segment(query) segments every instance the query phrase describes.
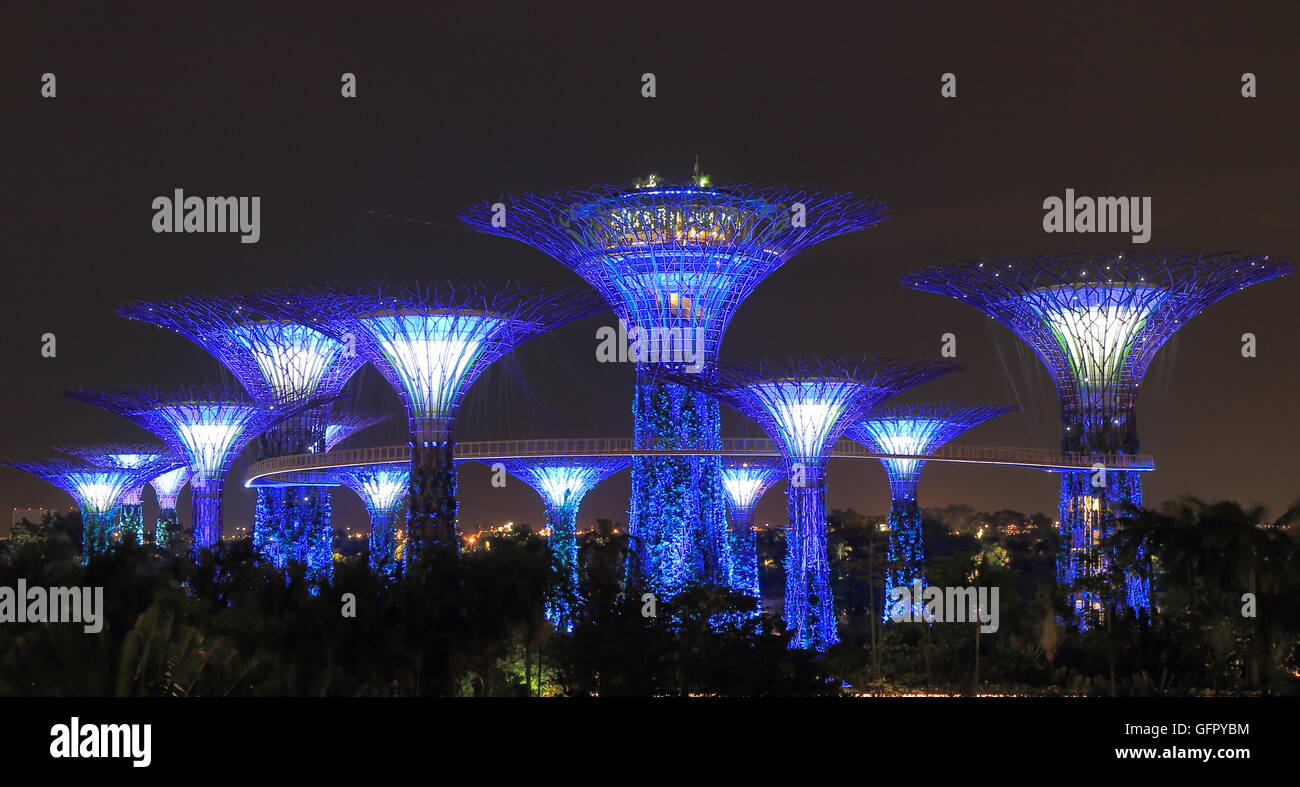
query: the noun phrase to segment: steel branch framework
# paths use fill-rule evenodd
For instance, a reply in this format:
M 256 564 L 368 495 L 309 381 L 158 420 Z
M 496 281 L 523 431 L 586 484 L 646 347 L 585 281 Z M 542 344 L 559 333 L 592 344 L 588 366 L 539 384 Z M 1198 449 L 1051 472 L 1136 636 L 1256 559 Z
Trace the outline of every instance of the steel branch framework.
M 407 557 L 416 556 L 433 547 L 457 549 L 455 522 L 457 506 L 452 436 L 457 412 L 470 386 L 491 363 L 527 340 L 566 323 L 602 311 L 602 305 L 594 295 L 574 288 L 543 288 L 511 282 L 481 283 L 435 281 L 401 285 L 378 283 L 317 290 L 310 294 L 272 293 L 269 297 L 280 303 L 283 311 L 336 336 L 353 337 L 359 353 L 384 376 L 405 405 L 411 437 L 412 455 L 409 500 Z
M 316 329 L 278 314 L 261 292 L 212 296 L 190 296 L 162 301 L 135 301 L 119 308 L 119 315 L 172 330 L 208 351 L 232 373 L 257 404 L 268 405 L 288 399 L 316 396 L 335 397 L 364 362 L 350 345 Z M 285 554 L 311 554 L 310 570 L 314 573 L 330 573 L 333 553 L 328 547 L 332 534 L 329 494 L 309 487 L 259 490 L 253 526 L 253 542 L 258 551 L 283 569 Z M 284 421 L 259 437 L 261 459 L 324 449 L 326 412 L 322 409 L 310 409 Z M 304 549 L 303 542 L 327 542 L 326 550 Z
M 574 271 L 604 296 L 627 331 L 638 372 L 633 404 L 635 435 L 641 445 L 671 448 L 712 448 L 720 438 L 717 404 L 648 371 L 653 365 L 690 366 L 706 372 L 716 360 L 724 332 L 742 302 L 763 279 L 804 248 L 837 235 L 874 226 L 888 217 L 887 207 L 866 197 L 793 188 L 746 186 L 707 187 L 699 180 L 687 186 L 650 182 L 637 186 L 599 186 L 583 191 L 515 195 L 468 208 L 459 218 L 470 229 L 518 240 L 543 251 Z M 725 567 L 718 562 L 719 552 L 707 546 L 725 538 L 725 504 L 717 458 L 639 457 L 633 461 L 633 497 L 628 526 L 646 582 L 657 592 L 671 597 L 689 581 L 725 581 Z
M 137 487 L 159 472 L 173 467 L 178 461 L 174 457 L 163 455 L 137 464 L 133 467 L 114 465 L 99 466 L 59 459 L 34 462 L 0 462 L 4 465 L 25 471 L 61 488 L 76 500 L 83 519 L 83 554 L 86 561 L 93 555 L 106 550 L 115 525 L 121 499 L 129 489 Z
M 874 406 L 908 388 L 961 368 L 955 363 L 868 358 L 719 363 L 708 377 L 670 369 L 662 374 L 722 400 L 754 419 L 780 446 L 790 479 L 787 495 L 791 532 L 787 540 L 785 622 L 794 633 L 791 646 L 824 651 L 838 641 L 830 584 L 826 540 L 825 469 L 833 447 L 849 426 Z
M 327 452 L 352 435 L 373 425 L 389 420 L 392 416 L 388 414 L 379 414 L 360 412 L 344 412 L 330 415 L 325 426 L 323 440 L 323 450 Z
M 562 581 L 560 592 L 547 604 L 547 617 L 561 630 L 572 630 L 569 600 L 578 590 L 578 552 L 576 531 L 578 510 L 585 495 L 601 481 L 631 464 L 627 457 L 584 458 L 500 459 L 508 473 L 524 481 L 538 493 L 545 505 L 549 548 L 561 571 Z
M 865 418 L 850 426 L 846 433 L 869 449 L 882 454 L 915 455 L 930 454 L 954 438 L 973 427 L 1017 409 L 1011 405 L 948 402 L 944 403 L 919 403 L 888 406 L 872 411 Z M 925 554 L 921 510 L 917 497 L 917 486 L 925 460 L 902 458 L 880 459 L 889 479 L 891 498 L 889 518 L 888 563 L 884 586 L 886 605 L 882 605 L 885 621 L 891 617 L 887 606 L 896 588 L 910 588 L 917 583 L 925 587 Z
M 142 388 L 75 389 L 64 392 L 69 397 L 105 408 L 133 421 L 167 443 L 175 454 L 186 457 L 192 472 L 193 526 L 194 535 L 192 547 L 194 551 L 215 546 L 222 534 L 222 503 L 225 476 L 236 455 L 258 434 L 306 409 L 327 404 L 329 400 L 318 398 L 284 399 L 265 405 L 253 402 L 242 391 L 219 387 L 167 388 Z
M 164 444 L 138 444 L 74 445 L 54 446 L 54 450 L 76 457 L 89 464 L 104 467 L 119 467 L 134 468 L 153 462 L 167 455 L 169 449 Z M 127 489 L 122 498 L 119 517 L 119 529 L 125 535 L 130 535 L 139 543 L 145 543 L 142 498 L 143 484 Z
M 1183 323 L 1228 294 L 1294 271 L 1289 261 L 1252 254 L 1160 250 L 1107 255 L 1074 254 L 975 260 L 916 271 L 902 278 L 908 287 L 950 296 L 977 308 L 1012 329 L 1042 360 L 1054 380 L 1062 410 L 1062 445 L 1067 452 L 1136 454 L 1139 446 L 1135 415 L 1138 387 L 1156 353 Z M 1069 549 L 1058 561 L 1058 581 L 1069 584 L 1105 573 L 1110 561 L 1097 547 L 1113 528 L 1115 513 L 1124 503 L 1141 505 L 1141 485 L 1136 473 L 1096 473 L 1063 474 L 1060 517 L 1062 536 Z M 1149 580 L 1133 573 L 1128 579 L 1125 603 L 1136 609 L 1149 609 Z M 1094 593 L 1076 592 L 1071 597 L 1081 619 L 1101 609 L 1101 601 Z

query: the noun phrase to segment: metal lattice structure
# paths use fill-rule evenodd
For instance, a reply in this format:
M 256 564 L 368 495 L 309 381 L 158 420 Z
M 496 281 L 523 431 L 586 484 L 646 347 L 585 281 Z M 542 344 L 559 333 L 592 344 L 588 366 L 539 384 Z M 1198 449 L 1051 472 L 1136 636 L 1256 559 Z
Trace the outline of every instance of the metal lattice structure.
M 468 208 L 459 218 L 469 229 L 518 240 L 546 253 L 571 269 L 605 297 L 630 339 L 630 359 L 639 364 L 633 407 L 635 434 L 643 446 L 712 448 L 721 436 L 717 404 L 648 372 L 648 367 L 663 364 L 707 371 L 716 360 L 725 330 L 744 299 L 764 279 L 801 250 L 835 236 L 873 226 L 889 217 L 885 205 L 857 195 L 791 188 L 742 185 L 711 187 L 699 177 L 687 186 L 649 182 L 631 186 L 597 186 L 587 190 L 515 195 Z M 725 537 L 725 503 L 717 459 L 639 457 L 633 461 L 633 496 L 628 526 L 644 581 L 659 594 L 672 596 L 689 581 L 724 581 L 725 568 L 716 561 L 719 553 L 706 547 Z
M 192 296 L 160 301 L 135 301 L 118 308 L 119 315 L 171 330 L 204 348 L 231 373 L 257 404 L 270 405 L 283 400 L 316 396 L 335 397 L 364 362 L 351 346 L 311 326 L 281 316 L 260 292 L 211 296 Z M 329 496 L 311 488 L 259 489 L 253 529 L 253 542 L 258 551 L 283 568 L 276 555 L 301 551 L 288 541 L 308 530 L 307 539 L 326 540 L 332 536 Z M 312 408 L 286 420 L 260 436 L 261 459 L 324 449 L 327 411 Z M 314 573 L 331 570 L 331 553 L 324 553 L 324 563 L 308 566 Z
M 323 450 L 327 452 L 332 450 L 345 439 L 360 431 L 388 420 L 393 416 L 386 414 L 379 414 L 360 412 L 345 412 L 332 414 L 328 419 L 324 428 L 323 445 Z
M 574 288 L 544 288 L 511 282 L 479 283 L 434 281 L 400 285 L 380 283 L 321 289 L 309 294 L 273 293 L 268 295 L 285 313 L 337 336 L 354 339 L 358 352 L 380 372 L 404 402 L 412 443 L 408 524 L 410 557 L 436 545 L 452 549 L 459 547 L 455 529 L 457 502 L 452 436 L 458 409 L 471 385 L 489 365 L 524 342 L 568 322 L 598 313 L 604 307 L 593 294 Z
M 75 389 L 64 392 L 66 396 L 110 410 L 138 424 L 168 444 L 174 454 L 186 457 L 192 471 L 193 527 L 193 546 L 194 551 L 215 546 L 222 534 L 222 505 L 225 476 L 236 455 L 261 432 L 306 409 L 327 404 L 328 400 L 316 398 L 285 399 L 271 404 L 254 403 L 243 391 L 222 387 L 139 388 Z
M 787 495 L 791 532 L 787 540 L 785 619 L 787 628 L 794 632 L 791 646 L 824 651 L 838 641 L 830 583 L 826 538 L 825 468 L 833 447 L 847 428 L 870 409 L 906 389 L 961 368 L 956 363 L 869 358 L 718 363 L 712 375 L 694 375 L 676 370 L 663 372 L 678 382 L 719 398 L 756 421 L 780 446 L 790 479 Z
M 170 551 L 179 546 L 181 539 L 181 528 L 177 508 L 177 500 L 181 490 L 191 477 L 191 469 L 185 465 L 155 476 L 149 483 L 154 489 L 159 504 L 159 515 L 155 527 L 154 542 L 161 549 Z
M 931 454 L 948 442 L 971 428 L 1017 409 L 1014 405 L 945 402 L 941 403 L 911 403 L 878 408 L 847 429 L 846 434 L 871 450 L 882 454 L 913 455 Z M 911 588 L 918 583 L 925 587 L 925 546 L 923 537 L 921 508 L 917 498 L 917 488 L 925 460 L 908 458 L 886 458 L 881 460 L 889 479 L 891 502 L 889 517 L 888 564 L 884 586 L 886 605 L 896 588 Z M 890 619 L 889 610 L 885 605 L 884 620 Z M 914 593 L 913 598 L 920 599 L 920 593 Z
M 949 296 L 975 307 L 1012 329 L 1040 357 L 1053 379 L 1061 404 L 1063 449 L 1080 453 L 1136 453 L 1139 444 L 1134 412 L 1140 383 L 1160 347 L 1188 320 L 1226 295 L 1294 271 L 1292 263 L 1265 255 L 1157 250 L 1107 255 L 1071 254 L 974 260 L 916 271 L 903 277 L 906 286 Z M 1070 552 L 1058 564 L 1058 577 L 1064 584 L 1099 574 L 1109 565 L 1106 556 L 1092 553 L 1112 528 L 1116 507 L 1124 503 L 1141 505 L 1140 480 L 1122 473 L 1106 473 L 1102 484 L 1093 484 L 1088 477 L 1068 473 L 1062 478 L 1061 530 Z M 1144 578 L 1130 575 L 1128 595 L 1138 609 L 1150 607 Z M 1097 598 L 1075 592 L 1073 603 L 1081 613 L 1101 607 Z
M 722 482 L 727 498 L 730 524 L 727 542 L 728 583 L 731 588 L 757 599 L 761 597 L 757 544 L 753 523 L 753 512 L 758 500 L 771 486 L 784 477 L 785 467 L 783 460 L 775 458 L 747 457 L 743 458 L 727 457 L 722 460 L 721 474 Z
M 89 464 L 100 466 L 133 468 L 153 462 L 167 455 L 169 449 L 163 444 L 137 444 L 72 445 L 54 446 L 54 450 L 76 457 Z M 138 543 L 143 543 L 145 538 L 142 500 L 143 484 L 127 490 L 122 497 L 119 518 L 119 528 L 122 533 L 132 535 Z
M 611 475 L 629 466 L 630 460 L 625 457 L 510 459 L 499 460 L 510 474 L 524 481 L 538 493 L 545 505 L 549 547 L 560 568 L 563 578 L 563 588 L 558 597 L 548 602 L 547 617 L 561 630 L 571 630 L 572 624 L 568 597 L 577 591 L 578 546 L 576 532 L 578 511 L 582 501 L 589 491 Z
M 18 469 L 40 478 L 62 489 L 76 500 L 83 520 L 83 556 L 88 560 L 91 555 L 105 551 L 115 528 L 121 500 L 128 490 L 140 485 L 159 472 L 173 467 L 179 461 L 172 457 L 164 455 L 149 461 L 143 461 L 132 467 L 116 465 L 96 465 L 59 459 L 31 462 L 5 461 L 0 464 Z

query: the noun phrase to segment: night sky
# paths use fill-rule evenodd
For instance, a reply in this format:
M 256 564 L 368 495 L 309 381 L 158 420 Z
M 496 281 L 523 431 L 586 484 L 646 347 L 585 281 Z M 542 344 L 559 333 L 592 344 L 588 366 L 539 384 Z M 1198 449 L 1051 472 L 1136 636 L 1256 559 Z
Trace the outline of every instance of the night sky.
M 864 193 L 889 204 L 895 217 L 879 227 L 826 242 L 795 257 L 745 301 L 725 338 L 723 355 L 938 355 L 941 333 L 954 332 L 966 371 L 916 389 L 901 398 L 1019 402 L 1024 408 L 958 438 L 964 444 L 1058 447 L 1060 415 L 1045 371 L 1012 334 L 967 305 L 898 285 L 902 272 L 972 256 L 1130 249 L 1128 235 L 1045 235 L 1042 199 L 1065 193 L 1151 196 L 1155 223 L 1150 246 L 1300 255 L 1300 121 L 1295 6 L 1087 4 L 857 4 L 821 9 L 811 4 L 565 4 L 443 3 L 384 15 L 352 2 L 336 12 L 316 3 L 295 12 L 222 4 L 203 14 L 173 6 L 149 9 L 7 10 L 0 32 L 4 332 L 2 458 L 44 458 L 54 443 L 142 440 L 147 434 L 106 411 L 60 397 L 67 386 L 219 382 L 220 368 L 205 352 L 167 331 L 115 317 L 114 306 L 131 299 L 363 278 L 450 277 L 580 283 L 564 266 L 527 246 L 459 229 L 453 216 L 468 204 L 514 192 L 622 182 L 653 172 L 682 179 L 697 154 L 714 181 L 794 185 Z M 1296 468 L 1300 276 L 1233 294 L 1191 322 L 1157 357 L 1138 402 L 1139 434 L 1160 468 L 1145 478 L 1148 505 L 1185 493 L 1263 503 L 1278 513 L 1300 493 Z M 595 363 L 595 329 L 614 320 L 609 313 L 557 330 L 492 369 L 471 391 L 459 427 L 460 440 L 630 435 L 632 369 Z M 1055 512 L 1058 477 L 1020 469 L 930 464 L 921 483 L 921 504 Z M 261 196 L 262 240 L 244 245 L 232 234 L 154 234 L 151 201 L 177 188 L 189 194 Z M 540 501 L 522 482 L 492 490 L 486 468 L 471 466 L 461 477 L 461 522 L 542 521 Z M 880 463 L 832 463 L 828 506 L 882 514 L 889 490 Z M 65 494 L 16 470 L 0 469 L 0 507 L 68 505 Z M 625 471 L 591 493 L 580 517 L 625 520 L 629 481 Z M 381 377 L 368 369 L 351 387 L 357 406 L 401 412 Z M 226 505 L 227 530 L 250 519 L 253 493 L 236 488 L 251 449 L 233 470 Z M 405 421 L 397 417 L 344 445 L 404 443 Z M 337 492 L 336 523 L 364 526 L 365 516 L 351 492 Z M 755 521 L 784 521 L 780 488 L 765 495 Z M 723 434 L 757 437 L 758 428 L 732 413 Z M 357 74 L 359 98 L 339 97 L 341 73 Z M 958 98 L 939 97 L 942 73 L 957 74 Z M 1259 98 L 1241 98 L 1241 74 L 1257 74 Z M 58 98 L 39 97 L 43 72 L 56 74 Z M 1260 356 L 1242 358 L 1240 336 L 1255 332 Z M 58 357 L 42 358 L 40 336 L 56 333 Z M 657 98 L 641 97 L 642 73 L 657 75 Z

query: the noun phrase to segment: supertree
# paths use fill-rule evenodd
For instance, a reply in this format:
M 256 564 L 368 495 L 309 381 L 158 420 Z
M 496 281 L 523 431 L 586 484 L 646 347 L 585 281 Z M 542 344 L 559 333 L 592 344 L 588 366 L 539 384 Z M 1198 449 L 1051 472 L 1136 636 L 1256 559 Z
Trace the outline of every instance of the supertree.
M 154 542 L 157 547 L 168 552 L 175 550 L 181 541 L 181 527 L 177 509 L 177 499 L 181 490 L 191 477 L 191 469 L 187 466 L 182 466 L 155 476 L 149 483 L 153 488 L 157 497 L 159 508 L 159 515 L 155 527 Z
M 884 598 L 888 600 L 895 588 L 909 588 L 918 583 L 925 585 L 925 551 L 921 510 L 917 498 L 917 488 L 924 461 L 916 457 L 929 455 L 962 433 L 989 420 L 1017 409 L 1011 405 L 946 402 L 942 403 L 910 403 L 879 408 L 848 428 L 846 434 L 875 453 L 887 455 L 880 460 L 888 476 L 891 495 L 891 505 L 888 520 L 889 534 L 887 556 L 889 567 L 885 573 Z M 887 608 L 883 616 L 887 621 L 890 616 Z
M 903 277 L 906 286 L 949 296 L 974 306 L 1012 330 L 1040 357 L 1053 379 L 1062 409 L 1062 449 L 1082 457 L 1137 453 L 1139 445 L 1135 415 L 1138 388 L 1157 351 L 1189 319 L 1228 294 L 1293 271 L 1291 262 L 1252 254 L 1158 250 L 1105 255 L 1079 254 L 984 259 L 919 270 Z M 1099 546 L 1113 530 L 1115 518 L 1125 507 L 1142 505 L 1139 472 L 1105 470 L 1104 463 L 1094 461 L 1094 469 L 1063 472 L 1060 499 L 1060 530 L 1067 548 L 1058 561 L 1057 580 L 1069 585 L 1107 573 L 1111 559 Z M 1134 571 L 1127 576 L 1125 602 L 1133 609 L 1150 609 L 1150 588 L 1144 571 Z M 1097 594 L 1076 589 L 1070 596 L 1080 624 L 1103 607 Z
M 352 337 L 359 353 L 381 373 L 403 401 L 407 414 L 412 448 L 406 558 L 422 557 L 432 548 L 458 549 L 455 522 L 457 508 L 453 434 L 457 411 L 471 385 L 489 365 L 525 341 L 574 320 L 598 313 L 604 307 L 592 294 L 573 288 L 542 288 L 510 282 L 482 283 L 435 281 L 396 286 L 376 282 L 344 289 L 323 288 L 310 294 L 274 293 L 270 298 L 286 313 L 336 335 Z
M 370 518 L 369 563 L 374 571 L 392 576 L 395 572 L 396 562 L 396 522 L 402 508 L 409 485 L 410 465 L 403 461 L 378 464 L 343 467 L 332 470 L 331 475 L 358 495 L 362 501 Z
M 578 510 L 585 495 L 600 482 L 629 465 L 628 457 L 547 457 L 542 458 L 509 458 L 499 460 L 510 474 L 524 481 L 535 490 L 544 502 L 550 551 L 561 569 L 563 584 L 561 591 L 547 606 L 547 617 L 561 630 L 570 631 L 572 624 L 568 600 L 578 589 L 578 549 L 576 531 Z
M 83 526 L 83 552 L 84 560 L 107 549 L 111 534 L 114 530 L 121 500 L 128 489 L 138 486 L 160 471 L 168 469 L 179 461 L 169 456 L 161 456 L 133 468 L 113 465 L 98 466 L 59 459 L 34 462 L 22 462 L 8 461 L 0 463 L 32 474 L 62 489 L 75 499 L 80 510 Z
M 762 280 L 803 249 L 834 236 L 870 227 L 887 219 L 887 207 L 864 197 L 791 188 L 743 185 L 713 186 L 697 171 L 695 180 L 682 186 L 660 183 L 654 178 L 629 186 L 599 186 L 583 191 L 517 195 L 471 207 L 459 217 L 471 229 L 518 240 L 540 250 L 566 265 L 602 294 L 615 313 L 631 345 L 625 359 L 638 363 L 632 409 L 636 445 L 648 449 L 712 449 L 721 444 L 718 403 L 653 372 L 658 366 L 707 372 L 716 361 L 724 332 L 742 302 Z M 725 504 L 718 456 L 649 456 L 634 458 L 629 531 L 645 583 L 661 595 L 672 596 L 691 580 L 724 582 Z
M 664 372 L 682 383 L 719 398 L 755 420 L 779 446 L 788 474 L 787 502 L 791 534 L 787 537 L 785 623 L 793 633 L 790 646 L 824 651 L 838 641 L 829 574 L 826 534 L 825 472 L 831 450 L 846 429 L 872 407 L 906 389 L 960 368 L 956 363 L 871 358 L 794 360 L 787 362 L 720 362 L 709 376 L 671 370 Z
M 133 468 L 150 465 L 169 454 L 169 449 L 164 444 L 139 444 L 77 445 L 54 446 L 54 450 L 76 457 L 89 464 L 101 467 L 118 467 Z M 127 490 L 121 498 L 119 528 L 123 536 L 131 536 L 139 543 L 144 543 L 144 524 L 142 499 L 143 483 Z
M 208 351 L 235 377 L 256 404 L 266 407 L 288 399 L 335 396 L 364 362 L 350 345 L 307 325 L 288 320 L 268 306 L 260 293 L 212 296 L 189 296 L 168 300 L 131 302 L 117 309 L 121 316 L 165 328 L 186 338 Z M 313 556 L 309 571 L 328 574 L 332 569 L 332 551 L 308 548 L 332 538 L 330 496 L 326 488 L 287 487 L 259 487 L 253 526 L 253 542 L 257 550 L 283 569 L 282 554 L 305 554 Z M 324 450 L 328 406 L 311 407 L 283 421 L 259 437 L 261 459 Z
M 758 500 L 769 488 L 783 477 L 785 468 L 784 462 L 777 458 L 744 457 L 728 457 L 723 459 L 721 472 L 723 486 L 727 495 L 730 524 L 727 555 L 729 584 L 731 588 L 757 599 L 761 597 L 756 534 L 753 527 L 753 511 Z
M 167 443 L 175 454 L 186 457 L 191 471 L 193 542 L 194 552 L 215 546 L 222 533 L 222 508 L 225 476 L 236 455 L 258 434 L 305 409 L 319 407 L 327 402 L 319 399 L 285 399 L 265 405 L 252 402 L 243 392 L 230 388 L 176 388 L 164 389 L 140 387 L 93 390 L 77 389 L 66 391 L 65 395 L 115 412 L 133 421 Z
M 360 412 L 343 412 L 330 415 L 324 428 L 323 443 L 323 450 L 327 452 L 331 450 L 338 444 L 357 432 L 390 419 L 392 415 Z

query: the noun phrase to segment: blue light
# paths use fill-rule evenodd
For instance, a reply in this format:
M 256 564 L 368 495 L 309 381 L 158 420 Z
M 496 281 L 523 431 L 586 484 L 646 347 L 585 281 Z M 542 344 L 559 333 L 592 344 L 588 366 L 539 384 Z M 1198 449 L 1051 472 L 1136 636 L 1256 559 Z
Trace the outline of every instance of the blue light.
M 585 495 L 600 482 L 630 464 L 625 457 L 506 459 L 501 460 L 509 472 L 529 484 L 542 498 L 545 504 L 549 546 L 552 554 L 559 565 L 564 585 L 558 595 L 547 602 L 547 616 L 560 630 L 569 631 L 572 627 L 571 612 L 568 598 L 578 591 L 578 553 L 576 530 L 578 510 Z
M 329 371 L 340 360 L 344 350 L 343 344 L 308 326 L 285 322 L 257 322 L 238 324 L 228 330 L 229 336 L 251 356 L 272 398 L 292 398 L 311 395 L 317 392 Z
M 337 479 L 360 497 L 370 517 L 371 531 L 369 539 L 369 562 L 373 571 L 391 576 L 395 573 L 397 564 L 395 524 L 408 492 L 410 477 L 410 466 L 404 462 L 344 468 L 337 471 Z
M 725 459 L 721 468 L 722 484 L 727 493 L 731 523 L 728 546 L 729 586 L 756 599 L 761 597 L 756 536 L 753 525 L 753 510 L 759 498 L 784 475 L 784 465 L 780 461 L 757 459 Z
M 891 493 L 891 505 L 888 519 L 889 535 L 883 599 L 889 599 L 895 588 L 927 585 L 925 573 L 925 549 L 921 508 L 917 498 L 917 487 L 925 460 L 901 457 L 930 455 L 956 436 L 990 419 L 1014 410 L 1013 406 L 957 403 L 899 405 L 882 408 L 850 427 L 846 433 L 875 453 L 901 455 L 880 460 L 888 475 Z M 891 618 L 886 608 L 881 615 L 886 622 Z M 922 613 L 919 602 L 915 614 Z

